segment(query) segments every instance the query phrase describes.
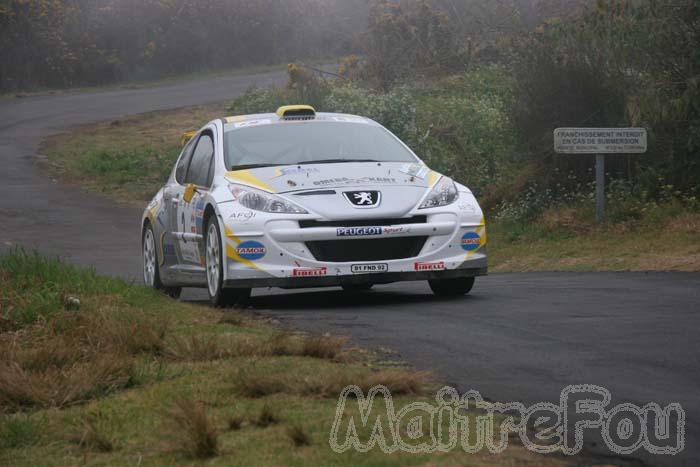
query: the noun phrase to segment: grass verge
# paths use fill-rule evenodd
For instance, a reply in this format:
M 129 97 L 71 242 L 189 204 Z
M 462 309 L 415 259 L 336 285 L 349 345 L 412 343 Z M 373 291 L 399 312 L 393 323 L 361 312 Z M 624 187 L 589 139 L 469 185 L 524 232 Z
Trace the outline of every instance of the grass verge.
M 223 311 L 172 301 L 152 291 L 51 260 L 17 251 L 0 257 L 0 437 L 0 465 L 66 465 L 89 464 L 112 465 L 189 465 L 205 458 L 208 465 L 359 465 L 419 465 L 439 463 L 466 465 L 574 465 L 579 459 L 537 456 L 512 443 L 505 453 L 468 455 L 460 451 L 435 455 L 383 454 L 377 449 L 365 454 L 350 451 L 336 455 L 327 442 L 342 387 L 355 383 L 365 390 L 380 383 L 392 390 L 397 411 L 412 401 L 429 401 L 436 384 L 427 375 L 376 363 L 365 353 L 348 349 L 345 341 L 333 338 L 315 338 L 278 330 L 241 311 Z M 358 404 L 348 404 L 344 415 L 360 421 Z M 358 426 L 360 436 L 367 441 L 373 426 Z
M 549 209 L 532 221 L 519 224 L 504 222 L 495 222 L 489 226 L 489 253 L 492 272 L 570 271 L 575 272 L 600 271 L 670 271 L 693 272 L 700 271 L 700 213 L 689 211 L 672 202 L 651 207 L 634 219 L 607 222 L 601 225 L 594 224 L 594 206 L 561 207 Z M 610 212 L 614 215 L 614 204 Z
M 47 157 L 45 166 L 49 175 L 83 186 L 92 191 L 104 194 L 122 202 L 142 206 L 158 191 L 168 177 L 181 150 L 179 142 L 183 133 L 189 130 L 198 129 L 209 121 L 225 115 L 225 104 L 213 104 L 163 111 L 152 112 L 75 128 L 69 132 L 51 137 L 43 143 L 39 152 Z

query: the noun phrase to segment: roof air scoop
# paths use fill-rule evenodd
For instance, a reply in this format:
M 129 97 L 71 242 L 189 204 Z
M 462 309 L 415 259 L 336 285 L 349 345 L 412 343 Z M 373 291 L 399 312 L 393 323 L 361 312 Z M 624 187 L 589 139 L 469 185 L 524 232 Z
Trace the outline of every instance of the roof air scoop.
M 315 109 L 313 107 L 306 105 L 292 105 L 280 107 L 276 112 L 277 116 L 284 120 L 311 120 L 315 119 L 316 113 Z

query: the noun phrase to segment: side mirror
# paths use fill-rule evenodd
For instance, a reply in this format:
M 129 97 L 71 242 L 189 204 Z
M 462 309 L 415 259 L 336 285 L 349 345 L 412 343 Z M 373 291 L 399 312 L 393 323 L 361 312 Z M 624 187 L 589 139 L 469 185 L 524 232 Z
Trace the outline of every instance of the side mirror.
M 184 201 L 189 204 L 192 200 L 197 192 L 197 186 L 193 184 L 190 184 L 186 185 L 185 190 L 183 196 L 183 201 Z
M 183 134 L 180 141 L 181 147 L 183 147 L 198 133 L 195 131 L 188 131 Z

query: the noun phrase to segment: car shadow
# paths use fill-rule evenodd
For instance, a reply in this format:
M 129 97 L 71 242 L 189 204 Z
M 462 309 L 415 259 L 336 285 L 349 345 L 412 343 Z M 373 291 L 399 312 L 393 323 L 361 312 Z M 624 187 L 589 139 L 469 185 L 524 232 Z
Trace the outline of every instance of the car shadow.
M 409 290 L 388 290 L 379 288 L 371 291 L 363 292 L 348 292 L 335 288 L 329 289 L 293 290 L 276 289 L 256 291 L 247 306 L 254 311 L 258 310 L 271 311 L 295 311 L 302 310 L 307 311 L 322 310 L 326 311 L 363 308 L 373 309 L 379 307 L 413 306 L 422 305 L 429 309 L 431 305 L 477 301 L 480 297 L 473 295 L 468 295 L 463 297 L 445 298 L 436 297 L 428 291 L 424 292 Z M 206 305 L 209 303 L 202 295 L 195 298 L 189 298 L 185 301 Z

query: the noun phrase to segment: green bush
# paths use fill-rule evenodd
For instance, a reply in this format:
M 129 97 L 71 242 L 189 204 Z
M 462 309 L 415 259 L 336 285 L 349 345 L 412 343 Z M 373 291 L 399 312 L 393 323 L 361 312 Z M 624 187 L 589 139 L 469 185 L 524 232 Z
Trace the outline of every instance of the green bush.
M 275 88 L 265 89 L 253 88 L 234 101 L 229 110 L 233 114 L 251 114 L 271 112 L 283 105 L 304 103 L 313 105 L 318 111 L 345 113 L 368 117 L 382 124 L 407 144 L 432 167 L 469 185 L 478 194 L 482 194 L 512 176 L 516 171 L 514 167 L 519 163 L 514 157 L 514 132 L 506 111 L 505 103 L 511 88 L 511 82 L 500 67 L 476 68 L 465 74 L 420 87 L 400 86 L 386 92 L 364 88 L 345 82 L 315 79 L 300 86 L 289 86 L 284 89 Z
M 36 421 L 28 416 L 22 415 L 6 415 L 0 417 L 0 449 L 13 449 L 30 447 L 36 445 L 41 441 L 40 426 Z
M 649 131 L 649 151 L 646 157 L 610 159 L 607 166 L 612 178 L 627 178 L 653 197 L 662 195 L 658 180 L 660 176 L 685 193 L 697 186 L 700 178 L 700 92 L 697 71 L 700 60 L 696 45 L 700 40 L 700 2 L 684 0 L 671 4 L 655 1 L 602 0 L 589 3 L 581 14 L 565 20 L 550 19 L 534 31 L 513 39 L 509 63 L 516 85 L 509 109 L 517 129 L 518 145 L 524 155 L 536 168 L 541 185 L 549 187 L 561 181 L 553 176 L 555 167 L 567 172 L 572 169 L 579 177 L 587 177 L 594 159 L 555 156 L 553 149 L 553 130 L 558 127 L 646 127 Z
M 264 89 L 252 88 L 234 101 L 228 111 L 233 114 L 252 114 L 273 112 L 282 105 L 305 104 L 312 105 L 318 112 L 337 112 L 365 116 L 380 122 L 399 137 L 410 143 L 415 137 L 415 100 L 408 88 L 398 88 L 386 94 L 346 84 L 334 84 L 327 80 L 318 79 L 314 86 L 306 86 L 302 88 L 270 88 Z
M 487 194 L 513 177 L 522 167 L 522 162 L 515 157 L 515 137 L 513 127 L 507 113 L 506 100 L 509 96 L 512 84 L 501 68 L 494 67 L 476 68 L 464 75 L 440 81 L 421 90 L 418 96 L 416 150 L 433 168 L 447 174 L 468 185 L 479 196 Z

